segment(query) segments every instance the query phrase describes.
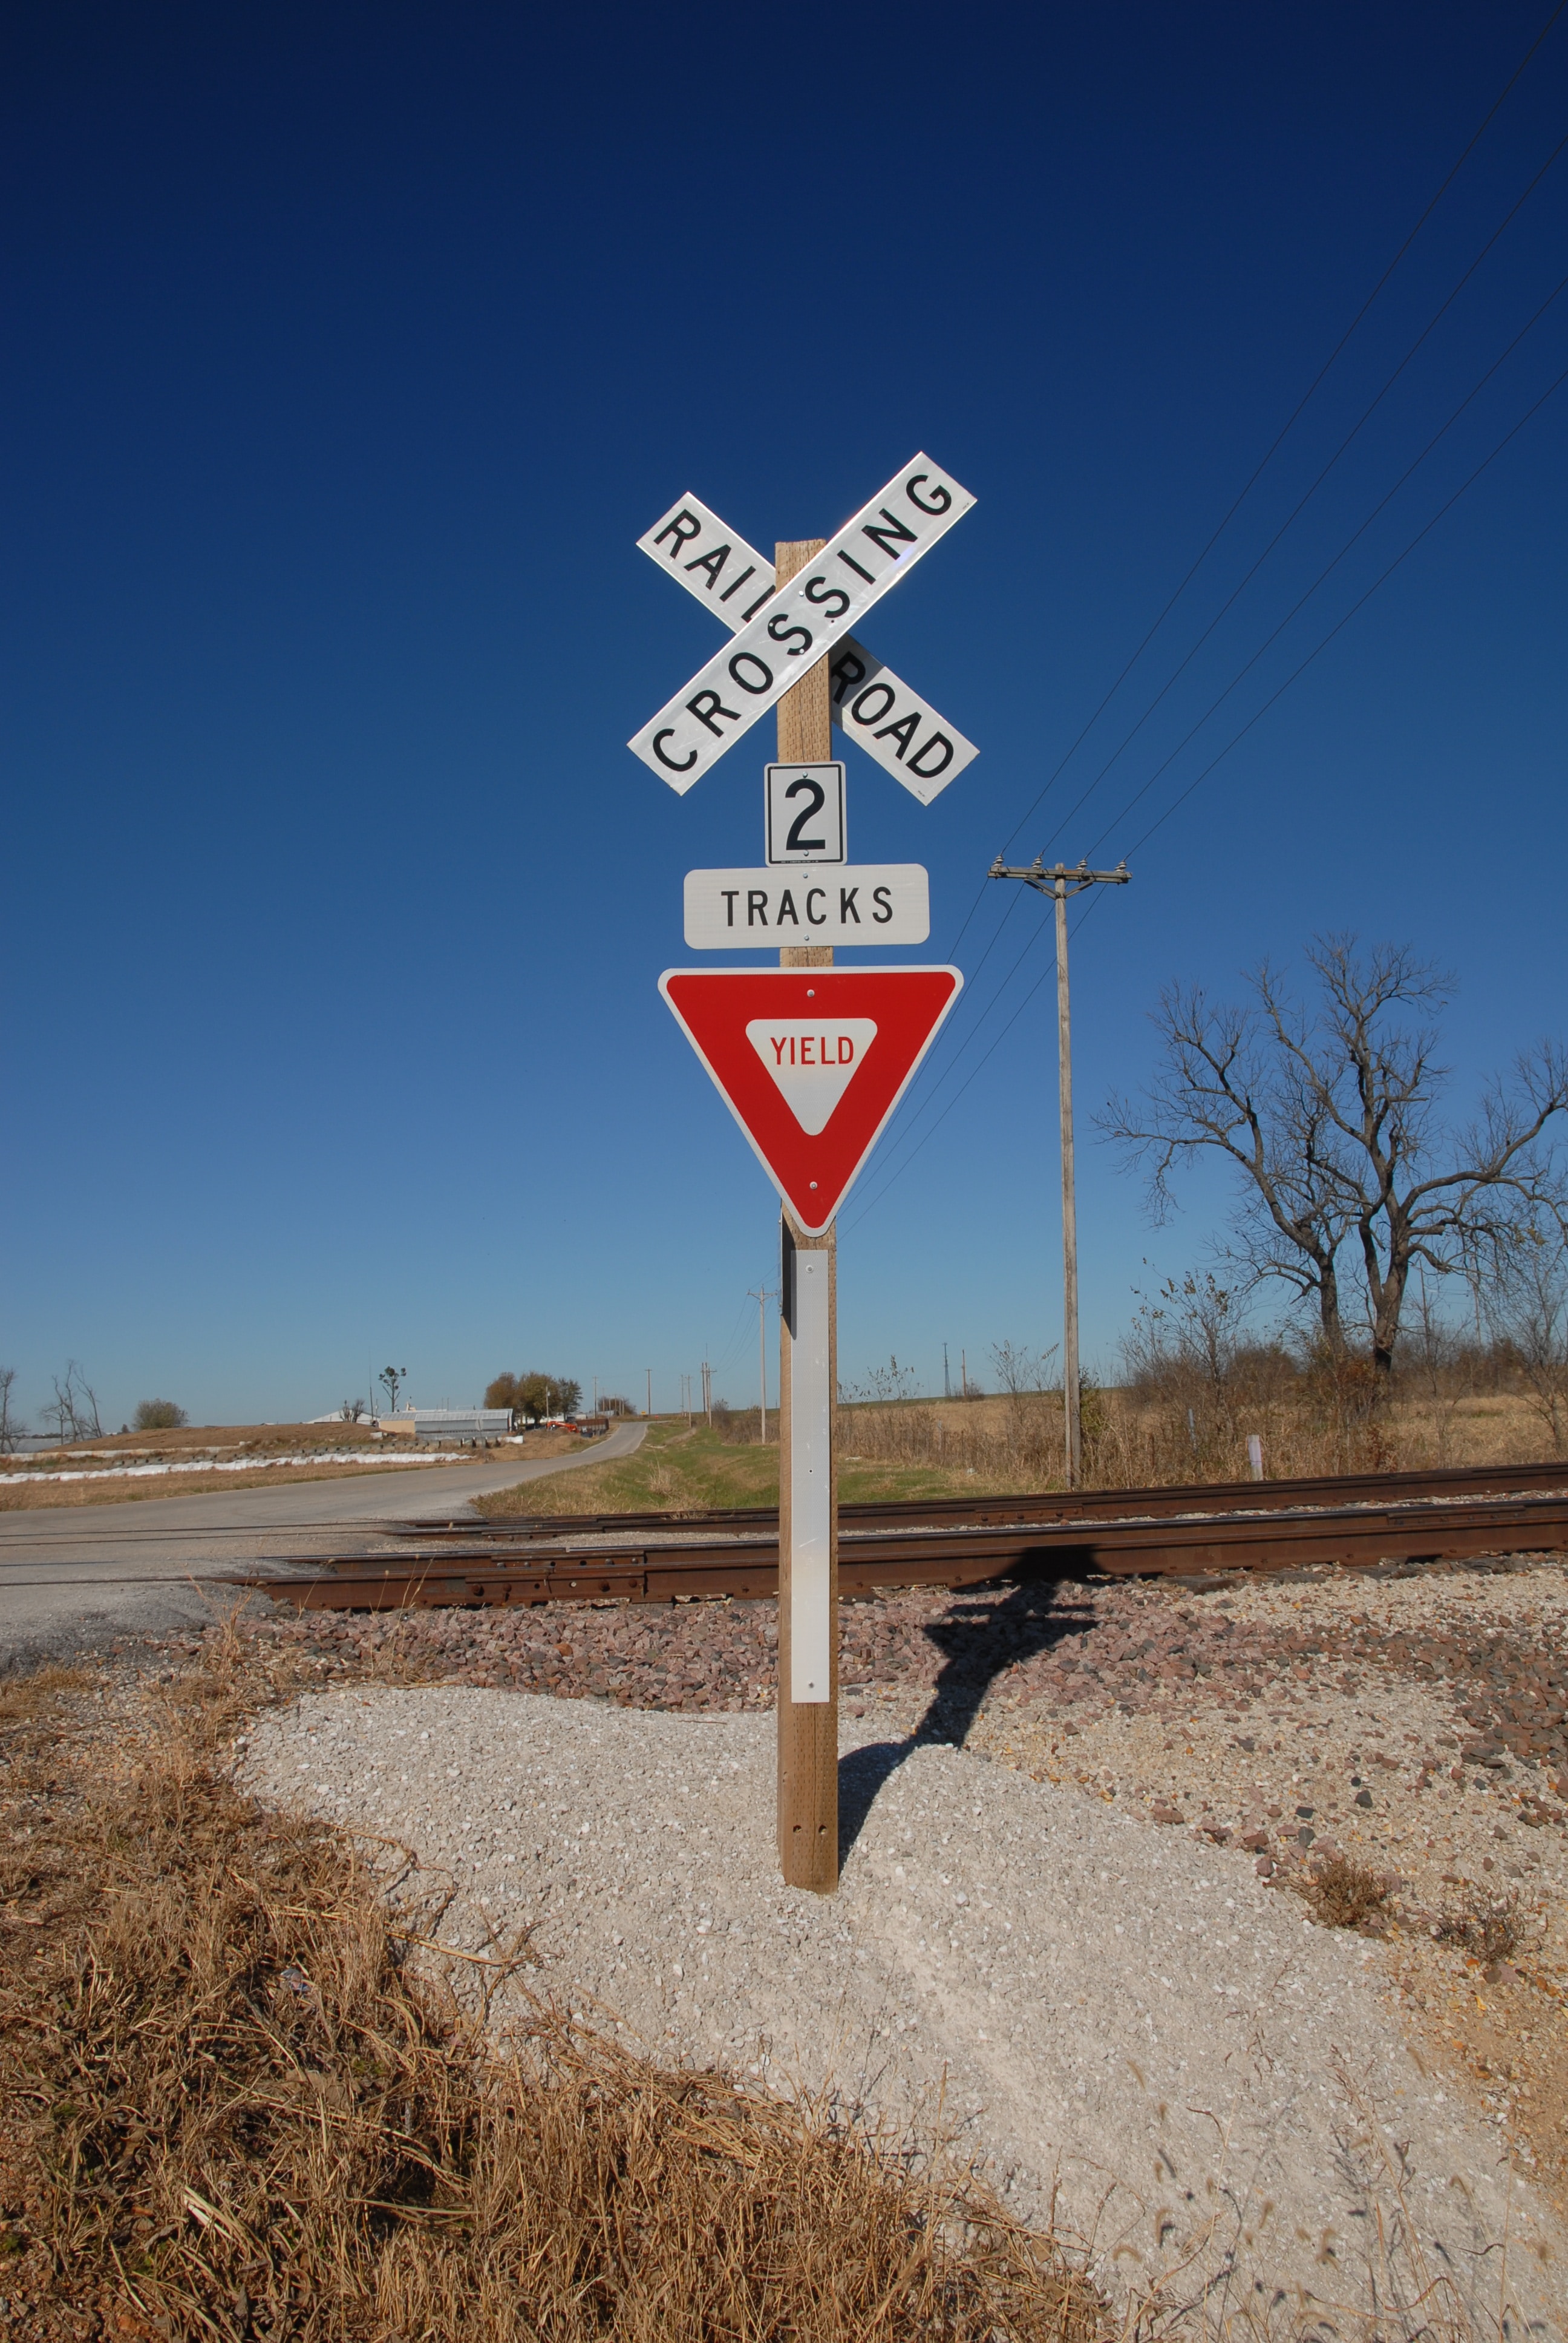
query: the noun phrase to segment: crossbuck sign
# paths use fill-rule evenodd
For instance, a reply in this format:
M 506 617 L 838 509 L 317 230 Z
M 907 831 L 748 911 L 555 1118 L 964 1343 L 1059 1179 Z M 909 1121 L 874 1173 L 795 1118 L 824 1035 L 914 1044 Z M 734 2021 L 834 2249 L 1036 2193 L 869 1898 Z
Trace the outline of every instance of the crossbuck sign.
M 734 639 L 628 744 L 657 774 L 682 794 L 705 774 L 729 747 L 823 658 L 829 657 L 833 720 L 925 803 L 973 759 L 976 749 L 854 639 L 853 625 L 977 500 L 920 454 L 838 533 L 816 559 L 782 588 L 776 586 L 773 568 L 693 497 L 682 499 L 638 542 L 733 628 Z

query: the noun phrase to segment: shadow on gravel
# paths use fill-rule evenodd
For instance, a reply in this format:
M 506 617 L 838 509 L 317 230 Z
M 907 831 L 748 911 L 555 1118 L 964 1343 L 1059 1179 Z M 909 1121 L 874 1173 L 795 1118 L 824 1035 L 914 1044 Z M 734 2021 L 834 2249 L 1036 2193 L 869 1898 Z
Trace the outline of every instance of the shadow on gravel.
M 848 1857 L 884 1784 L 917 1746 L 923 1744 L 963 1746 L 994 1681 L 1007 1667 L 1051 1649 L 1067 1635 L 1082 1632 L 1093 1624 L 1094 1614 L 1078 1584 L 1055 1573 L 1015 1582 L 1000 1601 L 977 1600 L 972 1596 L 956 1601 L 943 1618 L 926 1626 L 924 1633 L 945 1656 L 925 1713 L 907 1739 L 867 1745 L 840 1757 L 839 1772 L 840 1863 Z

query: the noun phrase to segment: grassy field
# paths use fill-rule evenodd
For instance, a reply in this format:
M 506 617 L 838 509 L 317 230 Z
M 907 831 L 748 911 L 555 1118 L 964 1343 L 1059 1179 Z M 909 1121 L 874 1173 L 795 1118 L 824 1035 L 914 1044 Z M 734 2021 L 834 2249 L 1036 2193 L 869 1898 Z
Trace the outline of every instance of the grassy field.
M 662 1510 L 677 1513 L 729 1506 L 775 1506 L 778 1502 L 778 1446 L 729 1442 L 706 1426 L 655 1421 L 637 1453 L 628 1458 L 582 1469 L 564 1479 L 545 1478 L 475 1501 L 485 1516 Z M 965 1468 L 858 1459 L 852 1449 L 840 1448 L 839 1496 L 847 1502 L 987 1493 L 1016 1484 L 980 1475 Z
M 1280 1478 L 1372 1469 L 1422 1469 L 1538 1461 L 1553 1453 L 1539 1419 L 1513 1394 L 1473 1394 L 1452 1400 L 1407 1393 L 1345 1436 L 1296 1408 L 1238 1409 L 1232 1424 L 1204 1427 L 1200 1441 L 1190 1443 L 1183 1409 L 1173 1435 L 1159 1411 L 1119 1392 L 1101 1392 L 1086 1405 L 1086 1479 L 1090 1485 L 1131 1487 L 1248 1478 L 1246 1435 L 1255 1428 L 1263 1441 L 1266 1475 Z M 839 1496 L 849 1502 L 1043 1491 L 1062 1486 L 1060 1402 L 1055 1393 L 855 1405 L 839 1410 Z M 477 1502 L 487 1517 L 777 1505 L 778 1462 L 776 1419 L 769 1419 L 775 1442 L 764 1448 L 734 1423 L 729 1432 L 668 1420 L 651 1423 L 641 1448 L 630 1458 L 506 1490 Z

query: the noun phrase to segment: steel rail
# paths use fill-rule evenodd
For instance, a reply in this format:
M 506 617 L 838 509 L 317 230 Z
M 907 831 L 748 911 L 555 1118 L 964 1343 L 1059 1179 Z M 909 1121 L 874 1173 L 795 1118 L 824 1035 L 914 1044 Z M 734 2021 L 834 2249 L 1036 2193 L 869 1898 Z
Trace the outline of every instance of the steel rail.
M 1188 1513 L 1162 1517 L 1125 1512 L 1114 1519 L 1061 1518 L 989 1524 L 930 1523 L 892 1527 L 859 1522 L 840 1525 L 839 1584 L 844 1594 L 867 1594 L 898 1586 L 973 1584 L 1023 1568 L 1073 1574 L 1200 1575 L 1241 1569 L 1275 1570 L 1568 1550 L 1568 1489 L 1550 1493 L 1437 1499 L 1407 1494 L 1392 1502 Z M 700 1596 L 767 1597 L 777 1592 L 778 1534 L 678 1528 L 665 1522 L 658 1535 L 613 1534 L 506 1554 L 478 1546 L 404 1561 L 397 1557 L 345 1556 L 295 1578 L 251 1575 L 231 1580 L 305 1609 L 378 1609 L 628 1599 L 650 1603 Z
M 1553 1463 L 1156 1487 L 839 1503 L 839 1525 L 961 1523 L 978 1524 L 1108 1519 L 1131 1513 L 1159 1517 L 1187 1513 L 1274 1511 L 1367 1500 L 1514 1495 L 1568 1488 L 1568 1461 Z M 777 1526 L 777 1508 L 736 1506 L 674 1513 L 668 1509 L 593 1514 L 511 1515 L 492 1518 L 401 1521 L 377 1524 L 380 1534 L 420 1543 L 460 1535 L 465 1541 L 527 1544 L 574 1535 L 611 1536 L 666 1529 L 769 1530 Z

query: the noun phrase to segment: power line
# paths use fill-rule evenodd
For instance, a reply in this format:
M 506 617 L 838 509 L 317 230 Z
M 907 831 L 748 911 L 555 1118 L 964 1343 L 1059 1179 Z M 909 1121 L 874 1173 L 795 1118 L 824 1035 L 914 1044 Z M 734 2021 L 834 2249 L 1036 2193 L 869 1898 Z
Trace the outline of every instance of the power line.
M 1563 277 L 1476 383 L 1307 588 L 1200 718 L 1164 759 L 1121 812 L 1129 810 L 1184 749 L 1310 600 L 1445 436 L 1541 318 L 1568 287 L 1567 277 Z M 1102 832 L 1094 850 L 1109 832 Z
M 1075 756 L 1187 589 L 1371 309 L 1568 5 L 1568 0 L 1558 1 L 1472 136 L 1248 479 L 1101 700 L 1005 840 L 1002 851 L 1007 851 Z M 986 893 L 983 880 L 948 951 L 952 959 Z
M 1539 306 L 1531 317 L 1480 377 L 1426 444 L 1343 543 L 1331 560 L 1297 599 L 1259 647 L 1161 761 L 1097 839 L 1089 851 L 1096 852 L 1116 825 L 1148 792 L 1225 702 L 1350 552 L 1355 545 L 1452 428 L 1489 382 L 1568 287 L 1568 277 L 1564 277 Z M 946 1064 L 915 1111 L 914 1121 L 929 1109 L 1009 988 L 1023 960 L 1038 938 L 1038 930 L 1000 981 L 984 1008 L 973 1018 L 967 1031 L 950 1053 Z M 1011 913 L 1014 903 L 1010 904 L 995 930 L 970 980 L 971 985 L 995 948 Z M 1108 765 L 1052 835 L 1051 842 L 1060 836 L 1065 821 L 1082 805 L 1109 769 Z M 1406 551 L 1412 550 L 1419 537 Z
M 1352 427 L 1258 556 L 1078 799 L 1062 819 L 1041 851 L 1047 851 L 1124 753 L 1316 494 L 1519 211 L 1568 146 L 1565 134 L 1441 304 Z M 1501 357 L 1469 396 L 1473 397 L 1503 361 Z M 1533 324 L 1557 296 L 1555 291 L 1529 323 Z M 1528 325 L 1503 356 L 1507 356 L 1530 328 Z M 1450 425 L 1469 403 L 1468 397 L 1450 418 Z
M 950 1051 L 945 1066 L 911 1114 L 905 1119 L 900 1144 L 932 1104 L 973 1043 L 995 1008 L 1000 1004 L 1027 956 L 1034 950 L 1045 931 L 1043 924 L 1031 933 L 1010 967 L 998 982 L 985 1006 L 977 1014 L 955 1049 Z M 1007 922 L 1005 914 L 996 934 Z
M 1127 851 L 1126 860 L 1135 855 L 1309 668 L 1568 379 L 1567 368 L 1563 369 L 1311 651 Z M 1050 974 L 1049 968 L 1035 980 L 1008 1021 L 928 1130 L 865 1202 L 848 1226 L 854 1227 L 880 1201 L 948 1117 Z M 1152 785 L 1155 775 L 1137 792 L 1088 850 L 1097 853 L 1112 830 Z M 1016 961 L 984 1013 L 995 1007 L 1019 965 Z M 943 1079 L 952 1072 L 973 1039 L 972 1033 L 946 1070 Z M 1093 898 L 1073 930 L 1074 935 L 1092 911 Z
M 1221 537 L 1361 325 L 1563 11 L 1568 0 L 1559 1 L 1378 280 L 1195 559 L 1100 704 L 1004 843 L 1003 853 L 1011 845 L 1115 696 Z
M 1245 724 L 1188 785 L 1128 852 L 1136 852 L 1237 745 L 1316 659 L 1438 524 L 1540 409 L 1568 379 L 1567 367 L 1549 386 L 1431 518 Z M 1116 818 L 1119 822 L 1145 792 L 1141 789 Z M 1094 842 L 1096 851 L 1110 830 Z
M 1013 1013 L 940 1114 L 898 1166 L 890 1171 L 879 1188 L 863 1202 L 860 1210 L 847 1225 L 853 1229 L 889 1191 L 950 1113 L 1040 988 L 1054 975 L 1054 963 L 1042 971 L 1017 1006 Z M 1075 938 L 1095 906 L 1096 896 L 1071 929 L 1070 934 Z
M 1220 522 L 1086 724 L 1050 775 L 1024 814 L 1009 835 L 1008 845 L 1015 839 L 1060 778 L 1189 587 L 1408 252 L 1431 216 L 1490 126 L 1503 105 L 1567 6 L 1568 0 L 1559 0 L 1412 228 Z M 1533 192 L 1562 153 L 1564 145 L 1568 145 L 1568 137 L 1557 145 L 1477 254 L 1333 456 L 1320 473 L 1318 477 L 1275 535 L 1274 538 L 1271 539 L 1270 543 L 1091 785 L 1089 790 L 1086 790 L 1065 819 L 1070 820 L 1151 713 L 1357 435 Z M 1180 753 L 1180 747 L 1184 747 L 1251 669 L 1430 452 L 1513 350 L 1563 288 L 1561 284 L 1368 517 L 1312 587 L 1294 605 L 1288 617 L 1278 626 L 1190 733 L 1138 792 L 1127 803 L 1110 826 L 1111 830 L 1132 808 L 1159 777 L 1160 772 L 1167 769 L 1175 754 Z M 956 1069 L 990 1015 L 1008 989 L 1036 938 L 1031 938 L 988 1002 L 983 1011 L 949 1059 L 946 1066 L 919 1110 L 917 1110 L 917 1117 L 929 1108 L 950 1076 Z M 1370 595 L 1413 548 L 1503 448 L 1513 435 L 1511 432 L 1434 517 L 1428 526 L 1422 531 L 1286 682 L 1281 687 L 1282 693 L 1294 679 L 1295 675 L 1299 675 L 1311 661 L 1333 639 L 1333 636 L 1364 603 L 1366 599 L 1370 598 Z M 1258 720 L 1256 716 L 1183 793 L 1145 836 L 1150 836 Z M 949 950 L 949 958 L 955 955 L 962 938 L 971 922 L 983 899 L 987 883 L 982 880 Z M 1005 926 L 1008 915 L 997 926 L 976 970 L 984 966 L 1001 934 L 1002 928 Z M 1109 835 L 1109 830 L 1102 832 L 1090 851 L 1097 851 L 1104 838 Z M 983 1057 L 981 1065 L 990 1058 L 998 1042 L 992 1043 Z M 956 1103 L 956 1098 L 943 1110 L 939 1123 Z M 1260 717 L 1281 693 L 1277 692 L 1265 704 L 1264 709 L 1258 711 Z M 1514 429 L 1522 428 L 1524 422 L 1529 420 L 1533 407 Z M 1058 838 L 1064 824 L 1059 825 L 1051 839 Z M 1031 999 L 1033 990 L 1039 988 L 1033 986 L 1029 996 Z M 1010 1030 L 1011 1019 L 1004 1031 Z M 968 1088 L 967 1079 L 961 1089 Z M 890 1183 L 876 1193 L 880 1194 Z M 870 1206 L 862 1207 L 862 1213 Z M 962 1090 L 956 1095 L 962 1096 Z M 923 1139 L 918 1143 L 923 1145 Z M 896 1172 L 890 1176 L 897 1177 Z M 869 1200 L 875 1202 L 876 1198 Z

